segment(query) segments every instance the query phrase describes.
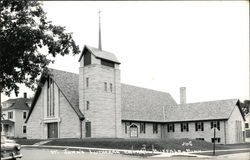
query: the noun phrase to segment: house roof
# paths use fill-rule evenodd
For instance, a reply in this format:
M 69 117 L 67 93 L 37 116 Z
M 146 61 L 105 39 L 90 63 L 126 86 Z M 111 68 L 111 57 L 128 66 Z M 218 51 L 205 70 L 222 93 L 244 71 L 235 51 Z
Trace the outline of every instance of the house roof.
M 26 103 L 31 102 L 32 102 L 32 98 L 12 98 L 14 99 L 9 99 L 1 103 L 14 103 L 18 100 L 21 99 L 25 99 Z
M 169 93 L 157 91 L 149 89 L 132 86 L 130 85 L 122 84 L 121 87 L 121 91 L 122 113 L 122 120 L 144 121 L 159 122 L 164 122 L 165 120 L 163 109 L 164 106 L 173 105 L 177 105 L 173 98 L 172 97 Z
M 168 122 L 187 121 L 208 120 L 225 119 L 229 119 L 230 116 L 232 112 L 235 107 L 239 107 L 240 110 L 242 115 L 243 115 L 241 110 L 237 103 L 238 103 L 238 99 L 229 99 L 227 100 L 221 100 L 204 102 L 194 103 L 183 104 L 174 106 L 175 105 L 171 106 L 165 108 L 165 120 Z
M 23 98 L 18 98 L 16 99 L 10 99 L 12 100 L 8 102 L 11 103 L 9 102 L 13 103 L 8 107 L 6 108 L 2 108 L 2 111 L 17 109 L 20 110 L 28 110 L 30 109 L 28 105 L 27 104 L 27 99 Z
M 103 59 L 114 62 L 120 64 L 120 63 L 114 54 L 103 50 L 100 50 L 96 48 L 88 46 L 85 45 L 81 55 L 79 59 L 79 62 L 83 56 L 84 53 L 86 49 L 90 51 L 94 56 L 98 58 Z

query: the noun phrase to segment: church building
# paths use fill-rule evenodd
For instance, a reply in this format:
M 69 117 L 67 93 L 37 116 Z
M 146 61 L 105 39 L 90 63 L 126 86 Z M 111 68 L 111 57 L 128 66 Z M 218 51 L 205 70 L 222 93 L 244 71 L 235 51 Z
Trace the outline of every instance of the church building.
M 186 138 L 204 140 L 210 142 L 215 141 L 220 144 L 239 143 L 243 143 L 245 138 L 244 117 L 238 99 L 233 99 L 195 103 L 186 103 L 186 91 L 183 86 L 180 91 L 181 99 L 181 103 L 178 105 L 169 93 L 123 84 L 120 81 L 120 71 L 119 67 L 120 63 L 115 55 L 106 51 L 102 50 L 100 41 L 99 47 L 95 48 L 88 46 L 84 47 L 79 59 L 79 74 L 76 74 L 54 69 L 50 69 L 42 74 L 41 78 L 32 103 L 31 108 L 26 121 L 27 125 L 27 139 L 73 138 L 156 138 L 160 139 L 177 138 Z M 216 128 L 216 139 L 213 138 L 214 132 L 214 128 Z

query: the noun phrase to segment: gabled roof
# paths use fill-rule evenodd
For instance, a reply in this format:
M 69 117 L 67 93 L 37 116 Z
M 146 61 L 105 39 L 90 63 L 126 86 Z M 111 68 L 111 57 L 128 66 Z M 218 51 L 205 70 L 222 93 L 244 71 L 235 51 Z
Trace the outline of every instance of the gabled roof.
M 10 106 L 6 108 L 2 108 L 2 111 L 17 109 L 20 110 L 28 110 L 30 109 L 28 105 L 27 104 L 27 99 L 23 98 L 19 98 L 15 99 L 11 99 L 11 101 L 8 101 L 12 103 L 12 105 L 10 105 Z
M 84 115 L 82 113 L 79 108 L 79 104 L 78 83 L 78 74 L 68 72 L 54 69 L 48 69 L 48 72 L 50 73 L 43 73 L 40 79 L 40 81 L 32 103 L 31 108 L 26 121 L 27 122 L 34 108 L 40 94 L 43 86 L 46 80 L 48 75 L 52 78 L 57 85 L 61 92 L 69 103 L 70 105 L 76 113 L 78 115 L 79 119 L 84 119 Z
M 18 100 L 21 99 L 25 99 L 26 103 L 32 102 L 32 98 L 11 98 L 13 99 L 9 99 L 1 103 L 14 103 Z
M 77 112 L 80 116 L 81 114 L 79 108 L 79 99 L 78 82 L 79 84 L 78 78 L 79 78 L 78 74 L 68 72 L 64 71 L 62 71 L 54 69 L 49 69 L 51 75 L 50 76 L 58 86 L 61 91 L 72 106 Z
M 227 100 L 221 100 L 204 102 L 194 103 L 183 104 L 174 106 L 175 105 L 171 106 L 165 108 L 165 113 L 166 121 L 169 122 L 187 121 L 208 120 L 225 119 L 229 119 L 230 116 L 232 112 L 235 107 L 239 107 L 241 113 L 243 117 L 244 119 L 244 117 L 240 108 L 237 103 L 238 103 L 238 99 L 229 99 Z
M 85 45 L 81 55 L 79 59 L 79 62 L 83 56 L 85 51 L 87 50 L 91 53 L 96 57 L 102 59 L 114 62 L 120 64 L 120 62 L 119 62 L 114 54 L 103 50 L 100 50 L 96 48 L 88 46 Z
M 157 122 L 163 122 L 165 121 L 164 110 L 163 106 L 173 105 L 177 105 L 173 98 L 172 97 L 169 93 L 157 91 L 149 89 L 137 87 L 129 85 L 122 84 L 121 87 L 121 91 L 122 113 L 122 120 L 144 121 Z
M 195 103 L 190 103 L 181 105 L 177 105 L 172 96 L 168 93 L 153 90 L 144 88 L 137 87 L 125 84 L 121 84 L 121 116 L 122 120 L 137 121 L 160 122 L 171 122 L 190 121 L 205 120 L 228 119 L 232 112 L 235 107 L 239 107 L 241 113 L 244 119 L 243 113 L 238 104 L 238 99 L 221 100 L 215 101 Z M 56 83 L 63 94 L 79 117 L 80 119 L 84 119 L 84 116 L 81 112 L 79 108 L 79 93 L 78 83 L 79 75 L 72 73 L 53 69 L 49 69 L 50 76 Z M 28 117 L 26 123 L 32 111 L 39 96 L 43 85 L 47 78 L 45 73 L 41 78 L 39 86 L 35 94 Z

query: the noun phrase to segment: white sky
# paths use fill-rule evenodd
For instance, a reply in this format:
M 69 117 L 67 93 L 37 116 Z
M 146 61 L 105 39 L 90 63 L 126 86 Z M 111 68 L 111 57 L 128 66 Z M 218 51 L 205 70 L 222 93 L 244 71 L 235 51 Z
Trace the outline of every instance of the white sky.
M 143 2 L 92 2 L 76 1 L 70 2 L 66 1 L 62 2 L 58 1 L 45 1 L 43 4 L 49 20 L 58 25 L 66 26 L 67 31 L 73 32 L 73 37 L 82 51 L 84 44 L 98 48 L 98 9 L 102 11 L 101 19 L 102 27 L 102 49 L 114 53 L 120 62 L 121 78 L 122 83 L 158 90 L 170 93 L 179 104 L 179 87 L 187 86 L 187 102 L 205 101 L 234 98 L 249 99 L 249 3 L 245 1 L 238 2 L 234 1 L 209 1 L 205 2 L 193 1 L 181 1 L 177 2 L 169 1 L 151 2 L 147 1 Z M 77 73 L 79 65 L 78 61 L 79 55 L 74 57 L 70 56 L 61 57 L 57 57 L 55 63 L 49 67 Z M 27 91 L 31 94 L 27 89 L 22 89 L 19 96 L 22 96 L 22 92 Z M 1 101 L 8 99 L 4 94 Z

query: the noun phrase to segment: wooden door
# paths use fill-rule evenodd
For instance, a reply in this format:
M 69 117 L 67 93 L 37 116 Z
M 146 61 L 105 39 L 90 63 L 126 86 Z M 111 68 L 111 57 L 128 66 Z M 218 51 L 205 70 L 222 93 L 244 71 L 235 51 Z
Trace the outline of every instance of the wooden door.
M 50 123 L 46 124 L 48 125 L 48 138 L 58 138 L 58 124 L 56 123 Z
M 86 137 L 91 137 L 91 122 L 87 122 L 85 123 L 86 133 Z

